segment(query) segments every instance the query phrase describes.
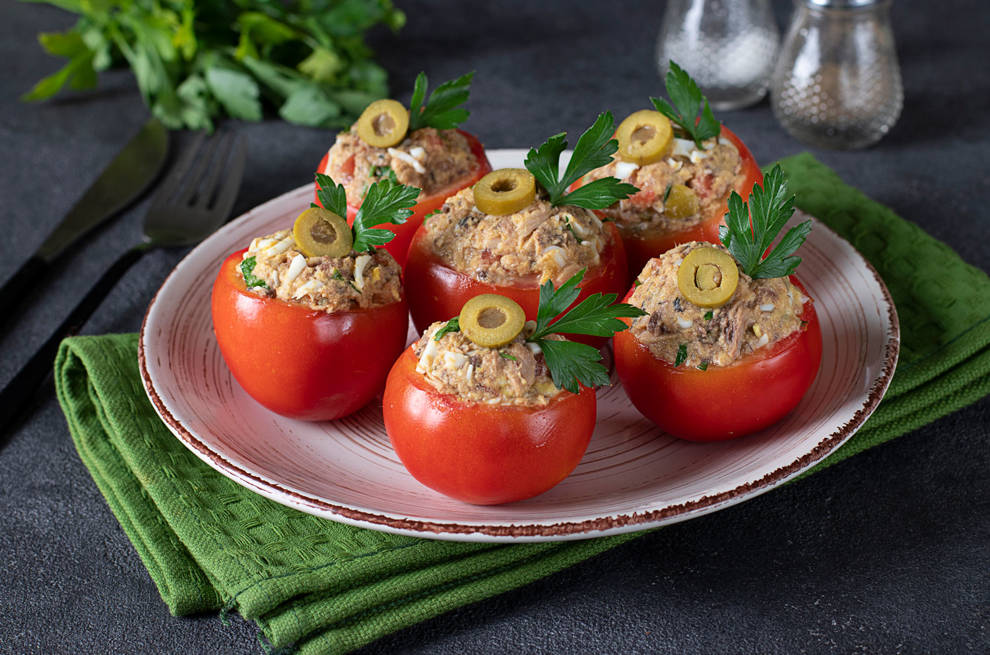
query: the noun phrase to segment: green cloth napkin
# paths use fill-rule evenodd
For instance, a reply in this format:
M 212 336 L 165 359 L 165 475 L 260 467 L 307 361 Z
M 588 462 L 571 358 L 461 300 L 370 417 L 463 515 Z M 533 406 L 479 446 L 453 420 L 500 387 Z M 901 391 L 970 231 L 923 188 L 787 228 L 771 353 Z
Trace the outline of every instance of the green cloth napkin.
M 636 535 L 553 543 L 506 545 L 453 543 L 391 535 L 324 520 L 282 506 L 242 488 L 200 462 L 160 423 L 142 389 L 136 359 L 136 334 L 70 338 L 63 342 L 55 364 L 57 393 L 79 453 L 174 615 L 233 609 L 260 626 L 264 647 L 299 653 L 344 652 L 416 622 L 538 579 L 631 539 Z M 845 184 L 830 170 L 806 154 L 782 160 L 801 207 L 849 239 L 876 267 L 890 287 L 901 319 L 902 357 L 887 396 L 863 428 L 814 471 L 927 423 L 990 393 L 990 282 L 985 274 L 961 261 L 950 249 Z

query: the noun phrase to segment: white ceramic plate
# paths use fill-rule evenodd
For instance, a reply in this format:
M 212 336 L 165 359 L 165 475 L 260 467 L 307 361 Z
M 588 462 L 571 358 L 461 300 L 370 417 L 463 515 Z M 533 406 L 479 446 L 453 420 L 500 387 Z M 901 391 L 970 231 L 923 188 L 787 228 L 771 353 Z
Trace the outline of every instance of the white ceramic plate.
M 139 357 L 145 388 L 156 410 L 175 435 L 208 465 L 251 490 L 298 510 L 367 528 L 438 539 L 513 542 L 588 538 L 639 530 L 691 518 L 732 505 L 777 486 L 824 458 L 855 432 L 877 405 L 892 377 L 899 346 L 897 316 L 887 291 L 874 269 L 845 241 L 818 221 L 803 249 L 800 276 L 816 303 L 823 336 L 823 365 L 809 393 L 789 416 L 764 432 L 725 443 L 697 444 L 668 437 L 637 413 L 618 384 L 598 393 L 598 424 L 587 452 L 577 469 L 557 487 L 535 498 L 503 506 L 485 507 L 468 505 L 443 496 L 419 484 L 405 470 L 391 448 L 383 426 L 379 401 L 337 422 L 309 423 L 282 418 L 257 405 L 233 380 L 220 355 L 212 332 L 209 300 L 212 282 L 223 258 L 255 237 L 286 227 L 311 200 L 311 185 L 306 185 L 262 205 L 235 220 L 199 245 L 174 269 L 148 308 L 140 336 Z M 522 165 L 523 150 L 496 150 L 488 153 L 494 168 Z

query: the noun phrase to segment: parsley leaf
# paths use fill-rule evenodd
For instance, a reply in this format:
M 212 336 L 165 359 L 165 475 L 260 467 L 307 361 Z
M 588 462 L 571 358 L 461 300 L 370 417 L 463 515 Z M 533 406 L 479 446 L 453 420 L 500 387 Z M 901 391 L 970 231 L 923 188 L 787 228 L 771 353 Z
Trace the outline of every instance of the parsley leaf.
M 615 294 L 593 294 L 568 311 L 580 293 L 578 286 L 585 274 L 583 269 L 555 290 L 550 280 L 541 285 L 536 329 L 526 340 L 538 344 L 542 350 L 554 384 L 573 393 L 579 393 L 578 385 L 593 386 L 605 385 L 609 383 L 608 371 L 599 362 L 602 354 L 592 346 L 575 342 L 546 339 L 549 334 L 577 334 L 608 337 L 629 327 L 618 317 L 634 317 L 644 315 L 643 310 L 625 303 L 613 304 L 617 297 Z
M 666 91 L 672 103 L 660 98 L 651 97 L 652 102 L 657 110 L 676 124 L 693 139 L 698 148 L 703 150 L 702 141 L 720 136 L 721 125 L 714 117 L 707 99 L 703 96 L 695 81 L 671 59 L 665 81 Z M 698 119 L 699 109 L 702 113 Z
M 555 385 L 572 393 L 579 393 L 579 383 L 588 386 L 602 386 L 610 384 L 608 370 L 599 362 L 601 355 L 597 349 L 589 345 L 563 340 L 541 340 L 539 344 Z
M 252 273 L 256 265 L 256 256 L 251 256 L 241 261 L 240 268 L 245 284 L 248 289 L 255 287 L 268 288 L 266 282 L 261 278 L 257 277 Z
M 687 345 L 683 343 L 679 345 L 678 350 L 676 354 L 675 362 L 674 366 L 677 367 L 681 366 L 687 358 Z
M 505 352 L 500 351 L 499 354 L 503 359 L 505 359 L 513 361 L 518 361 L 518 359 L 513 355 L 511 353 Z
M 765 176 L 762 188 L 755 183 L 747 205 L 735 191 L 730 194 L 725 226 L 721 226 L 719 232 L 722 243 L 738 262 L 742 271 L 753 278 L 783 277 L 792 274 L 802 259 L 792 254 L 804 243 L 811 229 L 811 221 L 806 221 L 791 228 L 767 256 L 763 256 L 794 212 L 794 195 L 787 197 L 787 186 L 781 169 L 778 164 Z
M 551 137 L 537 148 L 531 148 L 526 157 L 525 166 L 547 192 L 552 205 L 571 205 L 592 209 L 603 209 L 638 192 L 638 188 L 612 177 L 601 178 L 583 186 L 570 193 L 566 193 L 568 188 L 585 174 L 610 162 L 618 146 L 617 141 L 612 138 L 614 131 L 614 120 L 610 112 L 603 112 L 596 120 L 579 138 L 569 163 L 562 177 L 560 177 L 559 162 L 560 156 L 567 147 L 566 133 L 560 133 Z
M 389 166 L 373 166 L 371 172 L 371 176 L 380 179 L 387 179 L 392 182 L 398 184 L 398 182 L 394 170 Z
M 388 180 L 381 180 L 371 185 L 353 222 L 353 231 L 354 235 L 353 248 L 356 252 L 371 250 L 373 246 L 384 245 L 394 237 L 394 233 L 390 230 L 374 227 L 383 223 L 402 224 L 414 213 L 409 208 L 416 204 L 420 190 L 414 187 L 395 184 Z
M 413 94 L 410 103 L 410 118 L 408 130 L 413 131 L 427 126 L 439 129 L 453 129 L 465 121 L 471 113 L 459 106 L 468 100 L 474 72 L 470 72 L 456 79 L 445 82 L 435 89 L 424 106 L 424 101 L 428 85 L 427 75 L 421 71 L 415 81 Z
M 436 331 L 434 335 L 434 341 L 438 341 L 446 334 L 450 332 L 456 332 L 460 331 L 459 322 L 459 317 L 453 317 L 443 326 Z
M 332 178 L 324 174 L 318 173 L 316 175 L 317 188 L 318 186 L 317 195 L 324 208 L 341 217 L 347 217 L 346 193 L 343 185 L 337 185 Z

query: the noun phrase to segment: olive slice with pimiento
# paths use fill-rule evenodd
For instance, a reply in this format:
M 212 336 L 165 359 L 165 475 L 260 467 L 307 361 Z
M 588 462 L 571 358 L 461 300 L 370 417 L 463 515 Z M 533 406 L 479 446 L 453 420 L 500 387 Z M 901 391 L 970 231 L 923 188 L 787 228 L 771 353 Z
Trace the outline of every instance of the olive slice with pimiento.
M 403 105 L 397 101 L 390 99 L 383 99 L 371 102 L 361 115 L 357 123 L 358 134 L 360 138 L 371 146 L 383 148 L 394 146 L 403 140 L 407 132 L 409 121 L 409 113 Z
M 535 178 L 528 170 L 515 168 L 506 168 L 489 173 L 479 180 L 473 187 L 474 198 L 476 207 L 481 211 L 489 215 L 508 215 L 523 209 L 531 204 L 535 198 Z
M 674 218 L 686 218 L 697 214 L 700 208 L 700 203 L 698 198 L 694 191 L 685 185 L 681 184 L 673 184 L 668 192 L 664 201 L 664 214 L 669 217 Z
M 618 141 L 618 155 L 621 159 L 641 165 L 647 165 L 660 160 L 669 150 L 673 137 L 672 127 L 669 119 L 659 112 L 652 110 L 640 110 L 632 114 L 622 121 L 616 131 L 616 137 Z
M 678 287 L 682 295 L 690 302 L 700 307 L 715 308 L 722 306 L 730 300 L 738 285 L 739 274 L 736 262 L 730 254 L 712 247 L 700 247 L 689 252 L 680 265 L 677 274 Z
M 463 306 L 458 318 L 460 331 L 475 344 L 485 347 L 499 347 L 512 341 L 522 330 L 526 322 L 524 310 L 519 304 L 507 297 L 495 294 L 481 294 L 470 299 Z
M 353 238 L 352 231 L 343 218 L 321 207 L 311 207 L 300 214 L 296 219 L 293 226 L 293 236 L 300 251 L 307 257 L 341 257 L 346 255 L 352 250 Z

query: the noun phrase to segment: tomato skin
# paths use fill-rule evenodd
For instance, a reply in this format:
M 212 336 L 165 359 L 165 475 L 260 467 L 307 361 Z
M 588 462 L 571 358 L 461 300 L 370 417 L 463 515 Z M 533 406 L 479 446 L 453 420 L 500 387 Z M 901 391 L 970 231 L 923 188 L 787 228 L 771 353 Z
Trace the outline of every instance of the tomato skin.
M 648 260 L 678 245 L 693 241 L 703 241 L 720 244 L 719 229 L 728 210 L 727 199 L 719 208 L 694 226 L 677 232 L 667 233 L 656 232 L 633 236 L 623 236 L 631 278 L 635 279 Z M 743 176 L 740 183 L 735 189 L 744 199 L 748 198 L 754 184 L 763 184 L 763 175 L 751 152 L 736 134 L 723 125 L 720 133 L 735 145 L 741 155 Z M 581 179 L 573 188 L 583 184 Z
M 449 186 L 426 197 L 421 195 L 416 205 L 412 207 L 413 214 L 402 224 L 385 224 L 379 227 L 391 230 L 397 235 L 383 247 L 390 252 L 399 264 L 404 267 L 410 242 L 426 215 L 440 208 L 446 199 L 461 190 L 474 184 L 492 170 L 483 146 L 475 136 L 465 131 L 457 129 L 467 140 L 472 152 L 480 165 L 467 176 Z M 361 203 L 353 205 L 349 202 L 347 206 L 347 224 L 352 225 Z M 317 172 L 321 173 L 327 168 L 328 152 L 320 161 Z M 314 182 L 314 203 L 323 206 L 318 196 L 318 186 Z
M 434 254 L 428 244 L 425 226 L 417 231 L 410 248 L 406 268 L 406 288 L 414 325 L 421 334 L 434 321 L 445 321 L 458 315 L 464 303 L 474 296 L 486 293 L 500 294 L 515 300 L 525 311 L 527 320 L 536 320 L 539 301 L 539 283 L 535 277 L 512 286 L 498 285 L 479 281 L 450 267 Z M 622 294 L 629 285 L 625 252 L 618 231 L 612 223 L 605 223 L 609 236 L 609 243 L 600 255 L 600 266 L 587 270 L 580 286 L 581 291 L 575 304 L 594 292 Z M 572 339 L 601 346 L 604 339 L 574 335 Z
M 243 250 L 229 256 L 222 265 L 212 291 L 212 313 L 214 329 L 222 356 L 237 381 L 251 397 L 270 410 L 287 417 L 313 421 L 337 419 L 360 409 L 381 390 L 390 368 L 404 347 L 408 328 L 407 304 L 404 299 L 381 307 L 326 313 L 276 299 L 259 296 L 247 290 L 236 270 L 242 259 Z
M 802 328 L 768 348 L 749 355 L 727 367 L 710 366 L 705 372 L 692 367 L 677 367 L 657 358 L 627 330 L 614 336 L 615 363 L 617 373 L 634 406 L 667 433 L 687 440 L 703 442 L 727 440 L 755 432 L 775 423 L 795 407 L 807 391 L 818 372 L 822 351 L 821 330 L 812 299 L 805 303 L 801 319 L 808 322 Z M 807 294 L 795 277 L 790 280 Z
M 563 391 L 543 407 L 499 406 L 465 402 L 452 395 L 437 392 L 416 369 L 417 360 L 411 346 L 400 357 L 390 372 L 384 393 L 383 408 L 385 426 L 393 447 L 405 467 L 421 483 L 445 495 L 471 504 L 488 505 L 512 502 L 532 497 L 550 489 L 572 472 L 586 452 L 596 421 L 596 395 L 593 389 L 583 387 L 578 395 Z

